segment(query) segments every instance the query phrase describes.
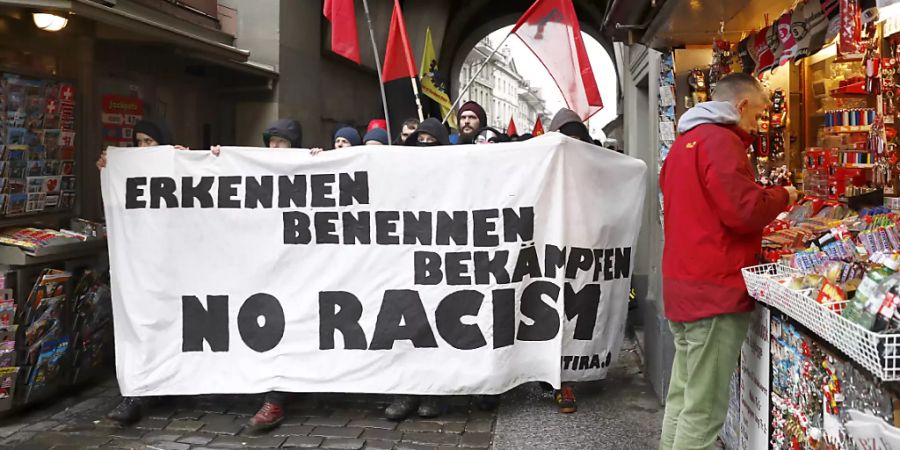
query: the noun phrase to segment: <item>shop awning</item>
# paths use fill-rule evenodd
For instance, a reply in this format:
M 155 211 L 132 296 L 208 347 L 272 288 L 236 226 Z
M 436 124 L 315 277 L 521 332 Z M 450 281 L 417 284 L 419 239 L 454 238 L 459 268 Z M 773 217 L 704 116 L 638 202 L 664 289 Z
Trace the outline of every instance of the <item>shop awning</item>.
M 164 19 L 165 15 L 161 13 L 154 18 L 139 14 L 120 5 L 112 7 L 92 0 L 0 0 L 0 6 L 25 7 L 43 11 L 73 14 L 105 24 L 126 30 L 132 33 L 143 35 L 174 45 L 201 59 L 250 74 L 274 79 L 278 77 L 278 71 L 273 67 L 251 61 L 249 51 L 230 45 L 228 39 L 216 38 L 220 34 L 212 30 L 192 33 L 174 25 L 175 18 L 169 23 Z

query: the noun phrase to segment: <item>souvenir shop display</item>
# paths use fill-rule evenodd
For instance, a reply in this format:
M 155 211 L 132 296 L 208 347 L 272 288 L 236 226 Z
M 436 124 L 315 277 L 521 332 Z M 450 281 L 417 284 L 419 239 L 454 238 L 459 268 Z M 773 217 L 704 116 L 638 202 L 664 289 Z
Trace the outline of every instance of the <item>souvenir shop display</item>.
M 880 9 L 874 0 L 801 0 L 785 11 L 766 11 L 752 31 L 745 29 L 729 44 L 721 32 L 708 38 L 712 47 L 679 49 L 670 65 L 663 54 L 661 67 L 680 66 L 679 54 L 690 72 L 681 71 L 676 96 L 688 106 L 708 98 L 711 87 L 730 71 L 756 75 L 769 96 L 770 106 L 759 119 L 747 157 L 759 183 L 764 186 L 795 185 L 804 197 L 764 229 L 760 265 L 744 269 L 747 291 L 772 313 L 765 328 L 771 331 L 771 357 L 765 360 L 769 368 L 767 432 L 771 449 L 856 449 L 851 412 L 863 411 L 892 433 L 900 424 L 900 146 L 900 34 L 892 35 L 899 27 L 885 27 Z M 735 416 L 722 438 L 735 448 L 745 437 L 742 417 Z M 709 67 L 697 67 L 697 60 L 709 57 Z M 746 383 L 738 369 L 734 386 Z M 732 400 L 733 409 L 740 409 L 741 399 Z
M 76 190 L 75 159 L 76 146 L 75 111 L 75 90 L 73 84 L 52 80 L 31 78 L 11 73 L 0 73 L 0 216 L 14 216 L 58 210 L 69 210 L 74 207 Z

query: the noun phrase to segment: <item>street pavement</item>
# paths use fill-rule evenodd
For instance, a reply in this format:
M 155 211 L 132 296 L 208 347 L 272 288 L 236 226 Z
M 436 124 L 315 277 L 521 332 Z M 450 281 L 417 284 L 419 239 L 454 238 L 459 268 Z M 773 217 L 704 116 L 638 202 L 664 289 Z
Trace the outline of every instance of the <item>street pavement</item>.
M 618 362 L 605 381 L 577 385 L 578 412 L 570 415 L 559 414 L 550 392 L 533 383 L 521 386 L 504 395 L 498 411 L 479 411 L 466 396 L 449 398 L 449 412 L 437 419 L 409 419 L 400 423 L 384 420 L 382 412 L 391 398 L 381 395 L 311 394 L 297 395 L 289 404 L 285 421 L 277 430 L 261 435 L 248 435 L 242 427 L 260 405 L 261 396 L 208 396 L 162 399 L 150 407 L 145 419 L 132 426 L 118 427 L 102 418 L 120 399 L 114 378 L 71 394 L 48 405 L 21 412 L 0 420 L 0 448 L 23 449 L 74 449 L 97 448 L 176 450 L 264 448 L 318 448 L 342 450 L 379 449 L 413 450 L 484 449 L 655 449 L 658 445 L 662 411 L 640 369 L 640 361 L 634 342 L 627 338 Z

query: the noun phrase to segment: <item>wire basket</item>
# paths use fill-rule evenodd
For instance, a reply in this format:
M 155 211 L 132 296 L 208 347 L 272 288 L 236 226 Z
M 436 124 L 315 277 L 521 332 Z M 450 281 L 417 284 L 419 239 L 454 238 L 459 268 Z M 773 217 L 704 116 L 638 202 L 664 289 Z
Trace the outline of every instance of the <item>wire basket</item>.
M 798 322 L 858 363 L 882 381 L 900 381 L 900 334 L 884 334 L 872 332 L 834 312 L 835 306 L 843 306 L 841 301 L 835 304 L 820 304 L 812 297 L 815 293 L 810 290 L 792 290 L 777 281 L 800 273 L 796 270 L 780 264 L 767 264 L 742 269 L 748 291 L 752 297 L 779 310 Z

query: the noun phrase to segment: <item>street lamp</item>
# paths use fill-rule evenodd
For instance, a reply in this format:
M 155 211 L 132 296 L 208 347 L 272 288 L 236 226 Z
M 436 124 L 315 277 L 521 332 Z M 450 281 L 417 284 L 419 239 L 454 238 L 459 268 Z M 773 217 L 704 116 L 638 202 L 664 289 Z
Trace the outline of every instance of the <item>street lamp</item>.
M 33 20 L 36 27 L 42 30 L 53 32 L 59 31 L 66 27 L 68 19 L 53 14 L 45 13 L 33 13 Z

